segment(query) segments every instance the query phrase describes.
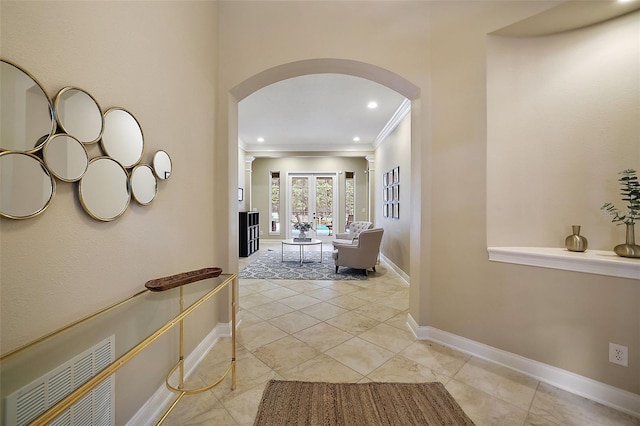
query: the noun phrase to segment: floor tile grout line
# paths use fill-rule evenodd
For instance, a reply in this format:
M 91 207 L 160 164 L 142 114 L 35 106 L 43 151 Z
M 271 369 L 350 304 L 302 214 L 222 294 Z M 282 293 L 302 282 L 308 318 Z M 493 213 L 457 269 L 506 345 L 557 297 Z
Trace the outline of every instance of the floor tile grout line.
M 529 417 L 529 413 L 530 414 L 533 407 L 534 402 L 539 391 L 541 384 L 541 383 L 538 379 L 537 383 L 536 388 L 531 399 L 527 412 L 528 413 L 527 418 Z M 526 422 L 526 417 L 525 419 L 525 424 Z
M 316 303 L 305 307 L 295 308 L 288 306 L 293 311 L 286 313 L 277 315 L 269 319 L 265 319 L 253 313 L 258 307 L 270 303 L 277 302 L 278 299 L 274 299 L 270 302 L 243 309 L 250 320 L 249 325 L 266 323 L 285 334 L 282 337 L 275 339 L 272 343 L 279 341 L 287 337 L 291 337 L 317 351 L 318 353 L 308 361 L 301 362 L 286 370 L 281 370 L 280 374 L 259 358 L 256 354 L 256 350 L 265 345 L 259 346 L 255 349 L 251 350 L 249 348 L 242 346 L 244 351 L 246 351 L 246 356 L 254 358 L 268 369 L 269 373 L 250 379 L 250 382 L 245 390 L 248 391 L 265 385 L 253 381 L 266 376 L 280 378 L 293 373 L 299 366 L 318 357 L 325 356 L 329 357 L 355 375 L 354 377 L 360 377 L 357 382 L 368 381 L 376 381 L 371 378 L 375 376 L 375 372 L 381 369 L 388 363 L 401 357 L 412 363 L 423 366 L 429 370 L 433 376 L 447 378 L 446 387 L 451 383 L 457 383 L 465 385 L 485 395 L 492 400 L 499 401 L 517 410 L 521 413 L 524 412 L 524 420 L 525 424 L 530 415 L 536 398 L 540 391 L 541 382 L 537 381 L 533 394 L 526 410 L 489 392 L 477 388 L 471 384 L 467 383 L 460 374 L 461 370 L 475 357 L 471 356 L 466 357 L 462 363 L 451 365 L 456 368 L 452 375 L 442 373 L 434 370 L 435 365 L 439 365 L 437 360 L 426 362 L 423 364 L 406 357 L 407 351 L 413 345 L 425 345 L 425 350 L 430 351 L 431 346 L 436 347 L 440 347 L 436 342 L 422 341 L 414 339 L 409 345 L 397 351 L 392 349 L 393 355 L 381 364 L 366 374 L 360 373 L 327 353 L 329 351 L 339 346 L 345 342 L 353 339 L 357 337 L 371 344 L 388 351 L 387 349 L 361 336 L 382 324 L 396 328 L 403 333 L 407 332 L 406 327 L 401 328 L 397 325 L 402 322 L 402 316 L 408 312 L 408 306 L 406 306 L 397 313 L 384 320 L 369 317 L 369 316 L 357 311 L 364 306 L 375 304 L 379 299 L 375 298 L 371 299 L 371 295 L 367 295 L 369 300 L 357 296 L 364 295 L 363 291 L 368 291 L 365 286 L 348 283 L 355 288 L 348 293 L 364 301 L 364 304 L 354 308 L 348 308 L 329 302 L 333 299 L 343 296 L 343 295 L 324 300 L 309 295 L 308 293 L 324 289 L 330 289 L 335 284 L 344 284 L 340 281 L 321 283 L 311 280 L 309 282 L 301 281 L 292 283 L 288 282 L 291 286 L 277 284 L 273 281 L 263 280 L 265 281 L 256 281 L 262 284 L 268 284 L 276 286 L 277 289 L 283 288 L 290 289 L 296 288 L 295 292 L 300 295 L 305 295 L 320 300 Z M 334 327 L 342 333 L 346 333 L 350 336 L 347 340 L 327 348 L 321 349 L 298 338 L 296 334 L 301 333 L 310 328 L 321 324 L 328 326 Z M 335 326 L 330 321 L 342 315 L 351 314 L 361 315 L 375 324 L 362 331 L 348 331 Z M 308 316 L 317 322 L 313 325 L 297 330 L 290 332 L 286 331 L 271 322 L 287 314 L 299 314 Z M 322 303 L 326 303 L 345 311 L 328 318 L 321 319 L 306 313 L 304 310 Z M 234 412 L 230 404 L 235 398 L 231 398 L 222 403 L 222 398 L 218 398 L 222 406 L 225 410 L 234 420 L 237 424 L 241 424 L 241 419 L 234 416 Z M 403 288 L 393 284 L 394 291 L 390 293 L 391 296 L 396 295 L 408 298 L 408 294 L 402 296 L 400 295 Z M 386 280 L 379 280 L 375 282 L 377 288 L 381 288 Z M 557 417 L 558 413 L 553 411 L 548 414 L 557 420 L 563 417 Z M 261 290 L 254 293 L 259 294 L 270 290 Z M 383 305 L 391 309 L 395 309 L 393 306 Z M 412 355 L 415 357 L 420 352 L 416 352 Z M 389 281 L 393 281 L 393 277 L 388 277 Z M 395 272 L 390 270 L 389 273 L 395 275 Z M 404 292 L 409 287 L 404 286 Z M 437 364 L 430 365 L 428 364 L 433 362 Z M 311 286 L 316 286 L 312 290 Z

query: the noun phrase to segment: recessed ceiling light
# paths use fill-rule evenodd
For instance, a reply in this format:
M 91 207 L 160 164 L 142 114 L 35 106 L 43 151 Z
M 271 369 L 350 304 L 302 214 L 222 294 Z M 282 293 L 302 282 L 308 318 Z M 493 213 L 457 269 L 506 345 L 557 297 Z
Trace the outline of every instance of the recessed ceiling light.
M 262 137 L 258 137 L 257 140 L 259 142 L 263 142 L 266 140 Z
M 353 138 L 353 141 L 356 142 L 360 141 L 360 138 L 357 136 Z
M 373 101 L 370 101 L 367 106 L 369 107 L 367 108 L 374 109 L 378 107 L 378 106 L 377 102 Z

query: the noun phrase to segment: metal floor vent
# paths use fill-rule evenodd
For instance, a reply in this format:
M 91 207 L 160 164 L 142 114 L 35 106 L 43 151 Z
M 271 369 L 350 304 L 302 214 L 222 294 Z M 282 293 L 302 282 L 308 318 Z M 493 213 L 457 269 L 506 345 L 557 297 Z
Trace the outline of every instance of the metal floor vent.
M 22 426 L 26 425 L 113 362 L 115 357 L 114 337 L 113 335 L 15 392 L 5 398 L 5 425 L 11 425 Z M 73 425 L 78 426 L 115 426 L 115 416 L 114 404 L 115 388 L 114 375 L 108 378 L 51 422 L 50 425 L 61 426 Z

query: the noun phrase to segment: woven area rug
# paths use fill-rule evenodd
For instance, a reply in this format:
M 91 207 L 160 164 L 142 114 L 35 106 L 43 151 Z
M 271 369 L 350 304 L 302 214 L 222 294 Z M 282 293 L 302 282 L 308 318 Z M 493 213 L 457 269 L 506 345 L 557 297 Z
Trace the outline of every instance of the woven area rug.
M 331 249 L 323 250 L 322 264 L 320 260 L 320 251 L 304 251 L 304 263 L 300 264 L 300 255 L 297 249 L 285 251 L 283 260 L 281 250 L 268 250 L 264 253 L 258 253 L 258 257 L 239 273 L 239 278 L 250 279 L 273 279 L 302 280 L 366 280 L 367 277 L 362 270 L 340 267 L 339 272 L 335 274 L 335 264 L 332 257 Z
M 255 421 L 254 426 L 291 425 L 320 425 L 324 426 L 339 425 L 350 426 L 399 425 L 474 425 L 457 403 L 441 383 L 335 383 L 284 381 L 271 380 L 265 388 Z

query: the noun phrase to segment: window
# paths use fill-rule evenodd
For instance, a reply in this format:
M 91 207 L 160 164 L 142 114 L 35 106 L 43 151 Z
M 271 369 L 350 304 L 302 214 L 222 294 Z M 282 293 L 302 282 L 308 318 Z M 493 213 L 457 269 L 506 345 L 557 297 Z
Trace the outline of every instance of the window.
M 345 172 L 345 213 L 346 217 L 345 226 L 354 221 L 355 209 L 355 172 Z
M 269 233 L 277 235 L 280 234 L 280 172 L 270 172 L 271 191 L 270 216 L 270 228 Z

